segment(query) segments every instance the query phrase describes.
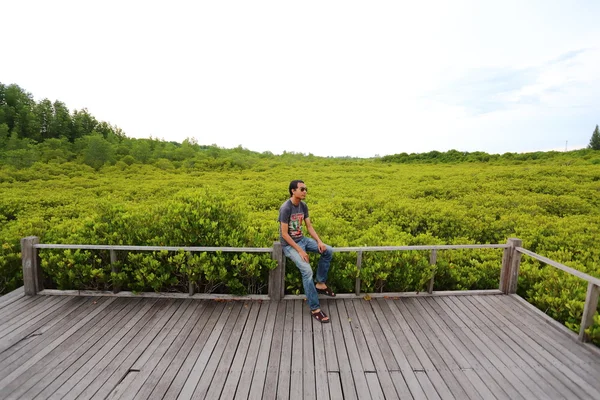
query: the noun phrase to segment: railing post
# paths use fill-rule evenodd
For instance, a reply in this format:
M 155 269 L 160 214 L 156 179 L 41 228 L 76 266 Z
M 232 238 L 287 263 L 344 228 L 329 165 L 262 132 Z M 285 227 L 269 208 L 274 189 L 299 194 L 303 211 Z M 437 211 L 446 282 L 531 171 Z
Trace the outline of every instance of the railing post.
M 282 249 L 282 244 L 279 242 L 274 242 L 273 247 L 272 257 L 277 263 L 277 267 L 269 272 L 269 276 L 268 293 L 271 300 L 278 301 L 282 299 L 284 292 L 285 287 L 284 286 L 285 273 L 284 272 L 284 255 Z
M 110 252 L 110 257 L 111 269 L 112 273 L 116 274 L 120 271 L 119 270 L 116 265 L 117 261 L 117 259 L 116 250 L 111 249 Z M 117 293 L 120 292 L 120 285 L 116 284 L 115 285 L 113 281 L 113 293 Z
M 516 247 L 522 247 L 522 240 L 515 238 L 509 238 L 507 241 L 508 248 L 504 249 L 503 255 L 499 289 L 505 294 L 516 293 L 518 276 L 522 254 L 516 251 Z
M 25 295 L 32 296 L 43 290 L 42 277 L 42 272 L 38 257 L 38 252 L 34 245 L 39 244 L 39 238 L 35 236 L 31 236 L 21 239 L 21 252 Z
M 518 277 L 519 273 L 522 254 L 515 249 L 518 247 L 522 247 L 522 240 L 518 239 L 513 239 L 513 251 L 511 256 L 510 273 L 510 278 L 508 288 L 508 293 L 513 294 L 517 292 Z
M 431 253 L 430 258 L 430 265 L 435 266 L 435 265 L 437 261 L 437 250 L 433 249 Z M 432 272 L 428 287 L 428 293 L 432 295 L 434 282 L 435 272 Z
M 357 270 L 357 275 L 355 283 L 355 295 L 360 296 L 361 283 L 360 274 L 362 262 L 362 251 L 358 251 L 357 254 L 357 264 L 356 262 Z
M 600 287 L 596 285 L 589 281 L 588 285 L 585 303 L 584 308 L 578 340 L 582 342 L 587 342 L 591 339 L 589 337 L 584 331 L 591 326 L 593 322 L 593 317 L 597 309 L 598 304 L 598 300 L 600 293 Z

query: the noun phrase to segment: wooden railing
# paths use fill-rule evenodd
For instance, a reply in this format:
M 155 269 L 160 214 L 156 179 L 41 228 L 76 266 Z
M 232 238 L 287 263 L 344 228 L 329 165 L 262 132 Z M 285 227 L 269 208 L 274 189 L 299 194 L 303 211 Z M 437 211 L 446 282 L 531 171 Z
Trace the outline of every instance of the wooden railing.
M 600 291 L 600 280 L 584 273 L 539 255 L 523 248 L 521 239 L 510 238 L 505 244 L 460 245 L 384 246 L 360 247 L 342 247 L 334 248 L 333 252 L 353 252 L 357 254 L 357 275 L 355 283 L 355 296 L 361 296 L 361 285 L 360 274 L 363 253 L 368 252 L 391 251 L 430 251 L 430 264 L 435 266 L 437 259 L 437 251 L 442 250 L 471 249 L 504 249 L 500 277 L 499 291 L 492 291 L 496 293 L 516 294 L 521 258 L 523 254 L 529 256 L 587 281 L 588 287 L 579 336 L 580 341 L 590 341 L 584 331 L 593 324 L 593 317 L 597 308 Z M 39 244 L 39 237 L 32 236 L 21 239 L 24 288 L 26 295 L 34 295 L 43 290 L 43 282 L 38 253 L 39 249 L 68 249 L 109 250 L 113 271 L 116 272 L 116 251 L 163 251 L 214 252 L 271 253 L 272 257 L 277 263 L 277 267 L 269 272 L 268 297 L 272 300 L 278 301 L 285 298 L 285 258 L 280 242 L 275 242 L 272 247 L 266 248 L 231 247 L 199 247 L 88 245 Z M 426 293 L 433 294 L 435 274 L 431 275 Z M 190 281 L 189 288 L 189 296 L 194 295 L 194 284 Z M 113 288 L 113 292 L 118 292 L 120 288 Z

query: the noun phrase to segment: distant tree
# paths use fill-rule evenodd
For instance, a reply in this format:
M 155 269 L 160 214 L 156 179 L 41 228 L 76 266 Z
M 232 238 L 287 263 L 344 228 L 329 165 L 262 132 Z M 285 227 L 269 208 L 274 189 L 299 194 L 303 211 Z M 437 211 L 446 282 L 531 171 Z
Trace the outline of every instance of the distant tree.
M 84 163 L 97 170 L 112 159 L 113 153 L 111 145 L 100 135 L 90 135 L 87 139 L 87 146 L 84 151 L 83 155 L 84 159 Z
M 146 163 L 150 160 L 152 153 L 150 144 L 148 140 L 143 139 L 139 139 L 134 142 L 132 147 L 131 154 L 135 159 L 142 163 Z
M 10 136 L 8 125 L 5 123 L 0 123 L 0 150 L 4 149 L 6 147 L 8 140 Z
M 73 133 L 73 138 L 79 138 L 84 136 L 89 135 L 93 132 L 98 124 L 97 119 L 90 114 L 86 108 L 79 111 L 75 110 L 72 117 Z M 105 139 L 107 137 L 103 135 Z
M 54 118 L 54 111 L 52 103 L 49 99 L 44 99 L 34 107 L 35 113 L 40 131 L 40 135 L 42 140 L 52 138 L 51 133 L 51 125 Z
M 590 140 L 588 147 L 590 149 L 596 150 L 600 150 L 600 132 L 599 127 L 597 124 Z
M 55 138 L 59 138 L 63 137 L 69 139 L 72 143 L 76 138 L 73 134 L 72 120 L 68 109 L 65 104 L 59 101 L 55 101 L 53 104 L 53 118 L 50 124 L 50 137 Z

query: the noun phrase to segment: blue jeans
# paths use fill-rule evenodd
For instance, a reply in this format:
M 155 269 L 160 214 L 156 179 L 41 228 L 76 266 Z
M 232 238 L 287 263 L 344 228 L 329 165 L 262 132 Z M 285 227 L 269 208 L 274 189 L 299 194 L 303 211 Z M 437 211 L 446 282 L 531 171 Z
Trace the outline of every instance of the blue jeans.
M 283 250 L 285 255 L 292 260 L 299 270 L 302 276 L 303 285 L 308 304 L 311 310 L 319 309 L 320 305 L 315 285 L 313 281 L 313 273 L 311 265 L 302 259 L 298 251 L 289 245 L 284 245 Z M 321 255 L 318 264 L 316 279 L 317 283 L 326 282 L 331 261 L 333 254 L 332 246 L 326 245 L 326 250 Z M 300 248 L 307 252 L 319 253 L 317 242 L 313 238 L 304 237 L 297 243 Z

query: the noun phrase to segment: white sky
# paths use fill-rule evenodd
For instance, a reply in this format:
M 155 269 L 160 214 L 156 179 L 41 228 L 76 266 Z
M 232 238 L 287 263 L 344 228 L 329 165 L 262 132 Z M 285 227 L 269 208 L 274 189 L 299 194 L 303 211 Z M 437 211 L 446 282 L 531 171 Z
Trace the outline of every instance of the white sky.
M 112 1 L 21 0 L 2 3 L 0 14 L 3 40 L 0 49 L 0 83 L 16 83 L 37 99 L 62 100 L 71 110 L 86 107 L 96 118 L 119 126 L 131 137 L 157 137 L 180 142 L 191 136 L 201 143 L 230 148 L 240 145 L 253 151 L 291 151 L 326 156 L 370 156 L 409 152 L 445 151 L 451 149 L 495 153 L 545 150 L 586 147 L 600 117 L 600 1 L 507 0 L 503 1 L 280 1 Z

